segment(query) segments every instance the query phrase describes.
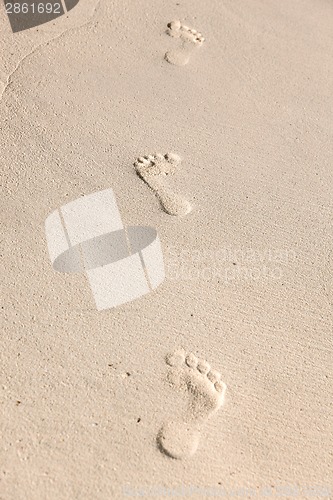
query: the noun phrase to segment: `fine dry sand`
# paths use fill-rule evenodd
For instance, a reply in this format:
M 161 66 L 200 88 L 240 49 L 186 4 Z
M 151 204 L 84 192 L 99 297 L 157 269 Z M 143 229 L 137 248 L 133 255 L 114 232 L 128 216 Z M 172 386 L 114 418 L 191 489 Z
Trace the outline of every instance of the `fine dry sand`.
M 329 0 L 234 0 L 180 1 L 150 0 L 82 0 L 68 15 L 29 31 L 12 34 L 2 3 L 0 7 L 1 28 L 0 103 L 1 128 L 3 305 L 1 361 L 1 441 L 0 500 L 106 500 L 140 496 L 146 498 L 181 497 L 268 498 L 332 498 L 332 296 L 333 290 L 332 263 L 333 3 Z M 155 291 L 111 310 L 97 311 L 84 274 L 55 273 L 49 259 L 44 228 L 46 216 L 67 202 L 112 187 L 125 224 L 156 227 L 165 253 L 166 279 Z

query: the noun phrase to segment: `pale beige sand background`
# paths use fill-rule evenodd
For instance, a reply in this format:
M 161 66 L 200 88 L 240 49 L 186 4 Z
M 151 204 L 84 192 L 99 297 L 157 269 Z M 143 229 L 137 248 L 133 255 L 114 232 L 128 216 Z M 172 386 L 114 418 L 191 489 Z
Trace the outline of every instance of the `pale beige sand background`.
M 98 6 L 84 1 L 68 17 L 40 28 L 43 36 L 31 30 L 13 36 L 1 5 L 1 80 L 6 87 L 1 100 L 1 161 L 4 189 L 1 202 L 4 233 L 3 260 L 5 268 L 1 359 L 2 377 L 1 499 L 126 499 L 126 491 L 146 488 L 145 498 L 162 497 L 161 488 L 201 487 L 196 498 L 208 498 L 207 488 L 217 488 L 228 497 L 262 497 L 265 487 L 277 497 L 280 485 L 297 488 L 295 497 L 308 498 L 310 487 L 332 488 L 332 448 L 329 441 L 332 428 L 332 171 L 333 5 L 329 0 L 258 1 L 221 1 L 102 0 Z M 49 261 L 44 232 L 45 217 L 56 208 L 80 196 L 109 187 L 114 189 L 124 223 L 157 227 L 168 266 L 168 279 L 153 293 L 113 310 L 97 312 L 85 278 L 53 272 Z M 165 355 L 180 345 L 212 363 L 228 386 L 225 405 L 208 423 L 196 455 L 185 461 L 170 460 L 156 448 L 156 435 L 163 421 L 181 409 L 183 401 L 166 382 Z M 195 207 L 187 217 L 177 219 L 162 212 L 155 197 L 136 175 L 132 164 L 138 155 L 172 150 L 183 157 L 182 167 L 172 181 Z M 162 57 L 179 42 L 164 34 L 167 22 L 178 18 L 202 32 L 206 40 L 185 68 L 171 66 Z M 226 262 L 207 256 L 194 263 L 192 253 L 227 249 L 231 252 L 253 248 L 264 257 L 249 264 L 239 253 Z M 181 252 L 186 272 L 199 271 L 199 279 L 172 279 L 170 257 Z M 258 279 L 237 278 L 235 269 L 245 268 L 257 269 Z M 286 263 L 270 262 L 268 253 L 282 250 L 289 256 Z M 262 265 L 266 265 L 277 278 L 263 276 Z M 211 275 L 215 268 L 222 269 L 220 278 Z M 313 498 L 320 498 L 320 490 L 315 490 Z

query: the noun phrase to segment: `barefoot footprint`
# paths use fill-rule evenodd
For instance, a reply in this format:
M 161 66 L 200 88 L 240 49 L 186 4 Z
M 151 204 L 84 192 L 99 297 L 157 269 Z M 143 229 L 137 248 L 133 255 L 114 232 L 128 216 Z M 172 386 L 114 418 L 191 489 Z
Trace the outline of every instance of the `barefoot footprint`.
M 193 49 L 200 47 L 203 43 L 205 39 L 199 32 L 186 26 L 181 24 L 182 23 L 178 20 L 169 23 L 168 25 L 167 34 L 171 36 L 176 38 L 180 38 L 182 42 L 182 48 L 169 51 L 165 54 L 165 59 L 170 63 L 175 65 L 182 66 L 186 65 L 189 61 Z
M 199 442 L 201 429 L 209 417 L 215 413 L 223 404 L 226 388 L 225 383 L 221 381 L 221 374 L 214 370 L 211 370 L 210 366 L 206 361 L 198 359 L 194 354 L 187 355 L 183 349 L 180 349 L 171 355 L 167 356 L 166 361 L 169 366 L 168 380 L 175 388 L 184 390 L 189 393 L 189 404 L 184 418 L 180 421 L 170 421 L 164 425 L 159 432 L 157 439 L 158 445 L 161 451 L 172 458 L 181 459 L 193 455 L 197 449 Z
M 145 156 L 138 158 L 134 164 L 137 173 L 147 184 L 153 191 L 159 200 L 164 211 L 171 215 L 185 215 L 192 210 L 190 203 L 184 198 L 174 193 L 164 185 L 163 177 L 169 175 L 173 175 L 176 171 L 181 162 L 181 158 L 177 154 L 168 153 L 164 155 L 158 154 Z

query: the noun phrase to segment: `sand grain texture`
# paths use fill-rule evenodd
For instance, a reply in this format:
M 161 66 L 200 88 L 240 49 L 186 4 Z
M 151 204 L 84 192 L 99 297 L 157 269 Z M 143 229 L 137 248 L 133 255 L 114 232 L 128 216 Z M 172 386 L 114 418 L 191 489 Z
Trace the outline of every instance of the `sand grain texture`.
M 333 4 L 327 0 L 259 1 L 244 2 L 240 0 L 166 3 L 162 0 L 118 1 L 101 0 L 95 11 L 93 5 L 78 18 L 58 19 L 56 27 L 45 25 L 49 44 L 33 31 L 11 36 L 2 8 L 0 78 L 4 91 L 0 100 L 1 132 L 3 263 L 2 389 L 1 496 L 7 500 L 121 499 L 141 491 L 146 498 L 163 498 L 162 488 L 202 488 L 196 497 L 205 498 L 205 488 L 217 488 L 229 498 L 242 488 L 251 488 L 248 497 L 260 496 L 265 488 L 277 495 L 280 485 L 298 487 L 299 498 L 309 498 L 309 487 L 331 487 L 332 373 L 332 172 Z M 154 226 L 160 233 L 168 276 L 155 292 L 113 310 L 97 312 L 84 276 L 56 273 L 49 262 L 44 231 L 44 220 L 53 210 L 81 196 L 112 187 L 125 224 Z M 159 451 L 156 438 L 162 423 L 181 416 L 184 402 L 166 382 L 164 357 L 180 345 L 220 370 L 228 389 L 224 406 L 206 423 L 197 452 L 188 460 L 174 460 Z M 133 159 L 152 151 L 175 151 L 185 160 L 176 175 L 180 193 L 188 193 L 195 209 L 185 217 L 171 217 L 158 208 L 155 196 L 135 174 Z M 184 68 L 167 63 L 164 54 L 179 47 L 179 40 L 165 35 L 167 23 L 174 18 L 201 31 L 207 40 Z

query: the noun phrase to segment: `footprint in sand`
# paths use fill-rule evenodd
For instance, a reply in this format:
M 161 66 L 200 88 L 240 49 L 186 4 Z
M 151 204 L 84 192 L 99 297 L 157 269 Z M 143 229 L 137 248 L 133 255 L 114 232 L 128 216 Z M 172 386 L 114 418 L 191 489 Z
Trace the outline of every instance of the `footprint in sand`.
M 181 38 L 182 46 L 178 49 L 168 51 L 165 55 L 165 59 L 170 63 L 175 65 L 182 66 L 186 65 L 189 61 L 192 51 L 196 48 L 200 47 L 203 43 L 205 39 L 199 32 L 186 26 L 181 24 L 182 23 L 178 20 L 169 23 L 166 33 L 171 36 L 177 38 Z
M 147 184 L 153 191 L 159 200 L 166 213 L 179 216 L 188 214 L 192 209 L 190 203 L 184 198 L 176 194 L 164 185 L 163 177 L 174 174 L 181 162 L 181 158 L 177 154 L 168 153 L 164 155 L 158 154 L 139 157 L 134 164 L 137 173 Z
M 168 380 L 176 389 L 180 389 L 188 392 L 189 398 L 189 404 L 185 415 L 183 419 L 170 421 L 163 426 L 158 434 L 157 441 L 160 450 L 172 458 L 181 459 L 188 457 L 194 454 L 197 449 L 202 427 L 210 416 L 214 414 L 223 404 L 226 388 L 225 383 L 221 381 L 221 376 L 219 372 L 212 370 L 210 366 L 206 361 L 198 359 L 194 354 L 187 355 L 183 349 L 179 349 L 174 354 L 167 356 L 166 361 L 170 368 L 168 374 Z

